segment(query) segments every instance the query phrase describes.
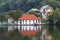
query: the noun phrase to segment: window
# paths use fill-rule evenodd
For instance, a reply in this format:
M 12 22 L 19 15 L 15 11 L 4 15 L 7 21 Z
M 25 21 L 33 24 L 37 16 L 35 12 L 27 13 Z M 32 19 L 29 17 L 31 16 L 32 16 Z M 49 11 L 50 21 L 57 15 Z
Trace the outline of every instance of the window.
M 20 19 L 20 23 L 21 25 L 21 21 Z
M 31 22 L 31 20 L 28 21 Z
M 24 21 L 23 19 L 23 23 L 24 25 Z
M 36 22 L 37 24 L 37 19 Z
M 26 19 L 26 23 L 27 25 L 27 21 Z
M 34 23 L 36 23 L 36 20 L 33 20 Z
M 33 22 L 34 24 L 34 19 Z
M 27 20 L 24 21 L 27 22 Z

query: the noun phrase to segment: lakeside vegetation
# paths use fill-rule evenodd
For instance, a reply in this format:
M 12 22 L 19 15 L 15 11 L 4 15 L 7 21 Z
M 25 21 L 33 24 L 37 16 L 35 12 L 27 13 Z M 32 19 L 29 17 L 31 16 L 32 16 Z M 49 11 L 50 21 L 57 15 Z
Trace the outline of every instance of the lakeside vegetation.
M 17 20 L 19 16 L 20 18 L 22 14 L 25 13 L 32 8 L 36 8 L 40 9 L 42 6 L 47 5 L 47 4 L 51 6 L 54 10 L 51 15 L 50 15 L 48 19 L 49 23 L 49 27 L 48 25 L 49 29 L 49 32 L 52 36 L 53 40 L 60 40 L 59 36 L 60 38 L 60 0 L 0 0 L 0 21 L 7 21 L 8 18 L 11 17 L 15 20 Z M 0 29 L 0 39 L 3 40 L 25 40 L 23 38 L 25 37 L 22 37 L 20 33 L 17 31 L 12 32 L 14 33 L 9 33 L 6 28 L 4 29 Z M 56 26 L 53 25 L 56 24 Z M 28 38 L 27 40 L 29 40 Z M 34 14 L 34 13 L 33 12 L 33 14 Z

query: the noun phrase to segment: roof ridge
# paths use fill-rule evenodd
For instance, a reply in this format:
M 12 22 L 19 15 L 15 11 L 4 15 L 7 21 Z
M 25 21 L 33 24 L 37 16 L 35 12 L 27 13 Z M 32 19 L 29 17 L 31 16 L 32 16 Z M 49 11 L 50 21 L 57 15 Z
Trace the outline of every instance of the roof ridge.
M 23 14 L 21 18 L 17 19 L 20 20 L 37 20 L 40 19 L 33 14 Z

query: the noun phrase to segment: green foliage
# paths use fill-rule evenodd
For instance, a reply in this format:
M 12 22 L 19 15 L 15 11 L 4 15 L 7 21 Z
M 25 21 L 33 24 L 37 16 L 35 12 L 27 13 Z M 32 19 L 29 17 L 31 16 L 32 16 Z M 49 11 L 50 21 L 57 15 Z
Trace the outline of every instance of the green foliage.
M 55 27 L 54 24 L 59 24 L 59 22 L 58 22 L 60 19 L 60 12 L 58 8 L 56 8 L 49 17 L 49 21 L 48 19 L 49 23 L 49 32 L 52 33 L 52 31 L 53 31 Z M 55 30 L 60 28 L 58 25 Z
M 60 1 L 56 0 L 49 0 L 51 1 L 48 0 L 47 3 L 48 4 L 54 8 L 54 9 L 59 8 L 60 10 Z
M 31 14 L 35 14 L 35 11 L 31 10 L 27 13 Z
M 53 11 L 51 15 L 53 19 L 54 20 L 59 20 L 60 18 L 60 11 L 57 7 L 54 11 L 54 13 Z
M 8 12 L 8 15 L 14 19 L 17 20 L 20 16 L 21 18 L 21 16 L 24 12 L 21 10 L 12 10 Z
M 41 1 L 42 2 L 46 0 L 1 0 L 0 3 L 0 12 L 5 12 L 11 10 L 24 10 L 24 12 L 27 12 L 29 9 L 34 8 L 40 8 L 42 5 Z
M 54 24 L 55 23 L 60 19 L 60 12 L 58 8 L 56 8 L 49 17 L 49 22 L 52 22 L 52 20 Z
M 15 20 L 18 20 L 19 16 L 20 18 L 21 16 L 24 12 L 21 10 L 10 10 L 12 11 L 1 13 L 0 14 L 0 21 L 7 21 L 9 17 L 11 17 Z
M 60 10 L 60 0 L 0 0 L 0 12 L 4 12 L 12 10 L 24 10 L 22 11 L 27 12 L 29 9 L 34 8 L 39 8 L 39 9 L 43 6 L 47 4 L 48 4 L 54 8 L 55 10 L 55 8 L 59 8 Z
M 52 36 L 52 40 L 60 40 L 59 36 L 60 38 L 60 12 L 59 8 L 56 8 L 49 17 L 49 31 Z M 52 24 L 55 23 L 57 25 Z M 55 27 L 55 31 L 54 29 Z
M 0 14 L 0 21 L 7 21 L 7 18 L 4 16 L 6 15 Z

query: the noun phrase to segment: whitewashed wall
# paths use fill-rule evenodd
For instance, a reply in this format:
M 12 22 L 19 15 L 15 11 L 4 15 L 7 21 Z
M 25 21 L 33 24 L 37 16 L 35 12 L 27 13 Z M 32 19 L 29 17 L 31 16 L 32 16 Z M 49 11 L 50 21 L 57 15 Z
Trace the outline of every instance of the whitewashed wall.
M 32 19 L 30 23 L 33 24 L 33 20 Z
M 46 14 L 42 13 L 42 16 L 45 20 L 46 18 Z
M 19 25 L 21 21 L 21 24 L 30 24 L 39 23 L 40 25 L 41 21 L 42 20 L 37 21 L 39 20 L 22 20 L 20 21 L 19 19 L 18 23 Z
M 27 24 L 29 24 L 29 20 L 27 20 Z
M 32 26 L 18 26 L 18 30 L 20 30 L 20 27 L 22 27 L 22 31 L 29 31 L 29 30 L 31 31 L 36 30 L 34 31 L 38 30 L 39 27 L 41 30 L 41 26 L 36 26 L 38 27 Z M 33 23 L 41 24 L 41 20 L 37 21 L 39 20 L 20 20 L 22 21 L 18 21 L 18 24 L 28 24 L 26 25 L 31 24 L 35 24 Z M 21 22 L 22 23 L 20 23 L 20 22 Z
M 20 20 L 19 19 L 18 24 L 20 24 Z
M 25 19 L 23 23 L 26 24 L 27 23 Z

